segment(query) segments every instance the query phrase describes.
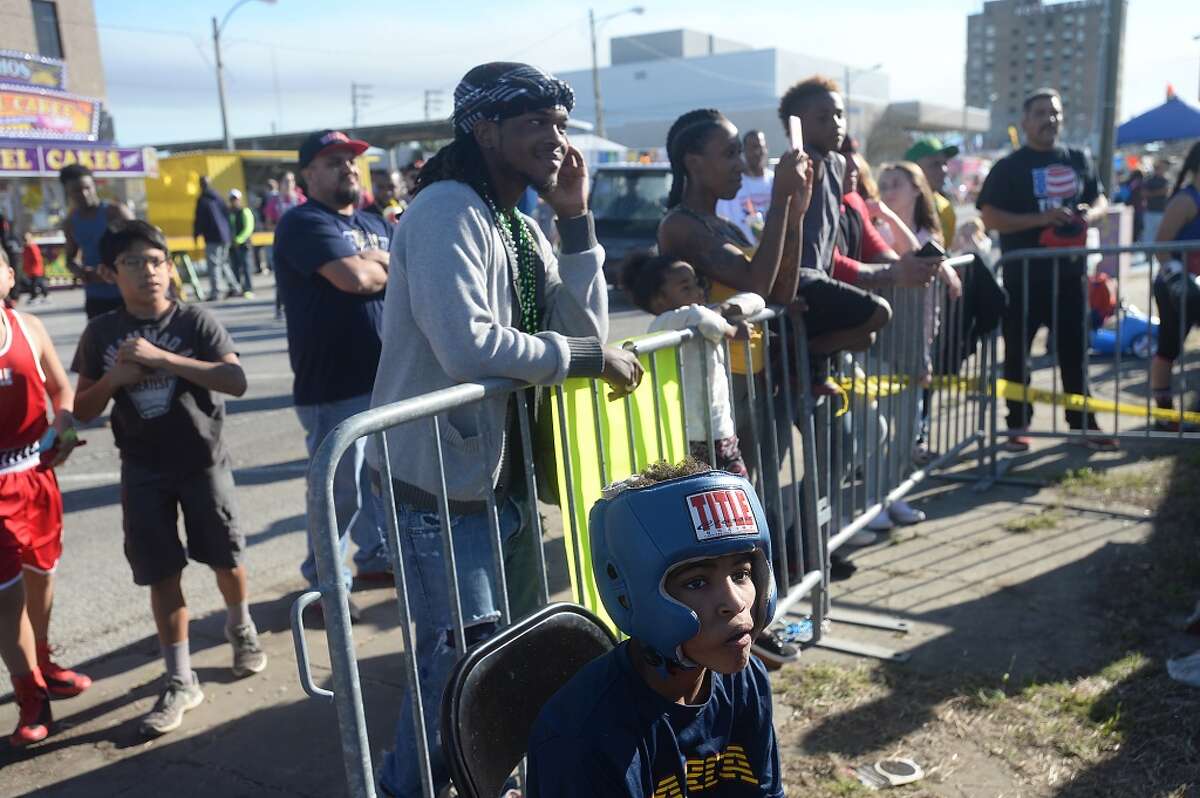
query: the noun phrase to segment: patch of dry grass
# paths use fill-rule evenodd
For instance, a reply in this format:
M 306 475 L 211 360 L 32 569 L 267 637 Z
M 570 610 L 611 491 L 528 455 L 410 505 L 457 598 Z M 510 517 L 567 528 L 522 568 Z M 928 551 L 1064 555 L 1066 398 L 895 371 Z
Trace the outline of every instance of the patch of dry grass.
M 927 779 L 893 792 L 907 798 L 997 794 L 1057 798 L 1200 798 L 1200 691 L 1171 681 L 1162 660 L 1173 653 L 1165 642 L 1172 632 L 1163 619 L 1173 607 L 1192 606 L 1200 580 L 1200 489 L 1200 451 L 1103 472 L 1085 468 L 1065 474 L 1053 487 L 1060 496 L 1099 507 L 1116 503 L 1140 507 L 1154 514 L 1154 531 L 1146 543 L 1124 548 L 1115 562 L 1096 573 L 1097 595 L 1111 629 L 1104 633 L 1110 656 L 1105 665 L 1054 678 L 1013 685 L 1007 677 L 982 679 L 956 672 L 932 677 L 904 667 L 864 661 L 846 665 L 812 662 L 775 673 L 776 718 L 789 793 L 814 798 L 836 798 L 869 793 L 852 775 L 852 767 L 893 755 L 910 756 L 926 767 Z M 1005 525 L 1009 532 L 1028 533 L 1055 527 L 1066 511 L 1053 504 Z M 964 791 L 964 784 L 989 784 L 985 792 Z M 1054 629 L 1045 628 L 1046 646 L 1054 646 Z
M 1006 521 L 1003 525 L 1003 529 L 1013 534 L 1024 534 L 1042 531 L 1046 531 L 1056 528 L 1063 519 L 1063 512 L 1058 507 L 1044 507 L 1035 512 Z

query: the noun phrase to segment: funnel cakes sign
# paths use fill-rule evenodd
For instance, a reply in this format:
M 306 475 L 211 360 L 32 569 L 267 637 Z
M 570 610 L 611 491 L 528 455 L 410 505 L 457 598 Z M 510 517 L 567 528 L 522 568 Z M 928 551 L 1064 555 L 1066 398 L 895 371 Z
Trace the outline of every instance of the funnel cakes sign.
M 91 141 L 96 139 L 99 121 L 100 102 L 94 99 L 53 91 L 13 86 L 0 86 L 0 137 L 56 139 Z

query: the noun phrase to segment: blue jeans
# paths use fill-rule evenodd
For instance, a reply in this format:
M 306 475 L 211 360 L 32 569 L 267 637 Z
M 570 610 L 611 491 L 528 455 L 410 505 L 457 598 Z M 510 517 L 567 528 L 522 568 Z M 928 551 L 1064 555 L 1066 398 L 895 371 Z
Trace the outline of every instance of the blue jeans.
M 372 491 L 365 460 L 366 438 L 360 438 L 344 454 L 335 472 L 333 487 L 334 502 L 339 532 L 339 549 L 343 580 L 348 587 L 353 578 L 345 562 L 349 539 L 353 539 L 358 549 L 354 556 L 355 565 L 361 572 L 390 571 L 390 562 L 385 539 L 386 529 L 382 500 Z M 297 405 L 295 409 L 305 433 L 306 448 L 311 458 L 332 428 L 351 416 L 369 409 L 370 393 L 352 398 L 314 405 Z M 315 586 L 318 582 L 311 540 L 306 537 L 307 555 L 301 566 L 301 573 L 308 583 Z M 308 485 L 308 491 L 324 487 Z
M 397 513 L 410 610 L 415 626 L 419 679 L 434 782 L 438 789 L 450 782 L 441 748 L 440 713 L 443 691 L 460 654 L 452 644 L 450 590 L 447 578 L 439 515 L 399 504 Z M 486 513 L 451 516 L 461 607 L 468 647 L 494 634 L 500 615 L 496 592 L 496 566 L 489 537 L 491 533 Z M 422 795 L 412 704 L 406 692 L 402 702 L 393 750 L 385 754 L 380 779 L 386 791 L 401 798 Z M 522 527 L 518 506 L 509 499 L 497 508 L 502 542 L 509 545 Z
M 205 248 L 207 269 L 210 283 L 210 301 L 220 299 L 224 291 L 237 289 L 239 283 L 230 265 L 230 244 L 206 243 Z M 229 288 L 222 288 L 225 284 Z

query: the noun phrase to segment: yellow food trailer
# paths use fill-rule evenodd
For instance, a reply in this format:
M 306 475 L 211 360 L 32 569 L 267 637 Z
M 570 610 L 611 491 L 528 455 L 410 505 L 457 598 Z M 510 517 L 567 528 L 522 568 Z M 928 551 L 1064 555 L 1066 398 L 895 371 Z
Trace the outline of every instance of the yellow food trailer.
M 233 189 L 241 190 L 246 203 L 255 213 L 260 229 L 254 233 L 251 242 L 254 246 L 270 246 L 273 242 L 273 231 L 263 229 L 258 210 L 265 195 L 267 179 L 278 179 L 287 171 L 297 171 L 297 154 L 295 150 L 201 150 L 161 156 L 158 160 L 158 177 L 145 179 L 147 220 L 164 230 L 184 281 L 194 283 L 196 278 L 190 264 L 202 261 L 204 256 L 203 240 L 192 237 L 195 210 L 201 176 L 207 176 L 211 186 L 224 197 Z M 365 191 L 370 189 L 370 165 L 377 157 L 365 155 L 358 160 L 360 179 Z

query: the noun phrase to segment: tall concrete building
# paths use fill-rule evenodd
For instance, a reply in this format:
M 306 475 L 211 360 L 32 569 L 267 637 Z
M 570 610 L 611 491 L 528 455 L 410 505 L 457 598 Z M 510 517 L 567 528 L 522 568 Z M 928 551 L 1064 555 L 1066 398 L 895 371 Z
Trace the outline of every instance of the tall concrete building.
M 1056 87 L 1062 95 L 1065 115 L 1064 138 L 1069 143 L 1097 148 L 1104 93 L 1104 48 L 1109 4 L 1107 0 L 1077 0 L 1044 4 L 1042 0 L 986 0 L 982 12 L 967 17 L 967 53 L 965 71 L 965 104 L 991 110 L 991 126 L 984 139 L 987 146 L 1001 147 L 1009 142 L 1008 126 L 1019 125 L 1023 98 L 1033 89 L 1044 86 Z M 1120 83 L 1118 78 L 1117 95 L 1119 108 Z

